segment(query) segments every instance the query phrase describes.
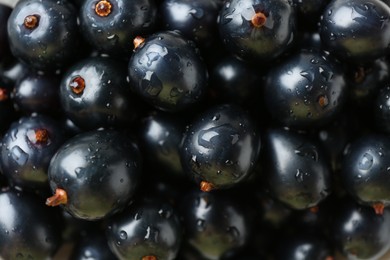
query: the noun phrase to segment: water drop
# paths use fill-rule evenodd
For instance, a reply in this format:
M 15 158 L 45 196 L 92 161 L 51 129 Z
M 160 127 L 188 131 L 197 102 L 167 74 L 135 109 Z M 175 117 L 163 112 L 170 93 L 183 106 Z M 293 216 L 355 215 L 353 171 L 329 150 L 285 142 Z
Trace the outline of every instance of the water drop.
M 358 164 L 358 169 L 366 171 L 372 168 L 374 162 L 374 158 L 371 154 L 367 153 L 364 153 L 360 160 Z
M 181 93 L 183 93 L 183 90 L 175 87 L 171 89 L 170 93 L 170 97 L 174 98 L 180 96 Z
M 237 240 L 238 240 L 240 234 L 237 228 L 236 227 L 232 227 L 232 226 L 228 228 L 227 231 L 228 234 L 231 241 L 232 242 L 236 241 Z
M 18 146 L 14 146 L 11 150 L 11 154 L 13 159 L 18 165 L 23 166 L 25 165 L 29 157 L 28 153 L 26 153 L 23 149 Z
M 199 231 L 203 231 L 205 228 L 205 220 L 201 219 L 198 219 L 196 223 L 197 230 Z
M 77 167 L 74 171 L 76 175 L 78 178 L 82 177 L 82 175 L 84 168 L 80 167 Z
M 314 73 L 311 72 L 313 71 L 307 70 L 303 71 L 302 72 L 301 70 L 300 75 L 305 78 L 310 82 L 313 82 L 315 78 Z
M 191 9 L 190 11 L 189 9 L 189 14 L 196 19 L 201 19 L 204 15 L 204 11 L 201 9 Z
M 123 231 L 120 231 L 119 235 L 120 239 L 125 240 L 126 240 L 128 236 L 126 232 L 127 231 L 121 230 Z
M 301 183 L 302 181 L 303 183 L 305 173 L 300 169 L 297 169 L 295 176 L 296 180 Z
M 172 215 L 172 211 L 168 209 L 160 209 L 158 212 L 160 216 L 167 219 L 171 217 Z

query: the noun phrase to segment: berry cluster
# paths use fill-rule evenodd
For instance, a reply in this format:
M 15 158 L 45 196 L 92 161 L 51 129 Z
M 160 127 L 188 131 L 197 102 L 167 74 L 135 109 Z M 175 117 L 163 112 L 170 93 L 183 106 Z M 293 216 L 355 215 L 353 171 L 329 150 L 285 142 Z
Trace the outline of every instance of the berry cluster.
M 390 248 L 390 39 L 390 0 L 39 0 L 19 0 L 13 8 L 0 4 L 0 259 L 47 259 L 55 256 L 67 245 L 72 245 L 66 257 L 70 259 L 187 260 L 238 260 L 261 259 L 328 260 L 338 258 L 363 259 L 381 259 Z

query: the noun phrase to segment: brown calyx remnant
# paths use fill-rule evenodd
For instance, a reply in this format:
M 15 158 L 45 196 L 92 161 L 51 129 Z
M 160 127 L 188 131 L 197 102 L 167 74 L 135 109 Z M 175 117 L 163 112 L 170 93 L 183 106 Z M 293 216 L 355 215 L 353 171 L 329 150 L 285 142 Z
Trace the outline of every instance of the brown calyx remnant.
M 309 207 L 310 212 L 314 214 L 318 213 L 319 209 L 319 207 L 318 206 L 314 206 L 310 208 Z
M 157 260 L 157 257 L 153 255 L 149 255 L 148 256 L 144 256 L 143 255 L 142 260 Z
M 9 97 L 6 89 L 0 87 L 0 101 L 4 101 L 8 99 Z
M 328 256 L 324 259 L 327 260 L 334 260 L 334 257 L 332 256 Z
M 265 14 L 261 12 L 256 12 L 251 19 L 251 22 L 254 27 L 259 28 L 265 25 L 265 24 L 267 20 L 267 18 Z
M 145 38 L 144 38 L 140 36 L 136 36 L 133 41 L 134 49 L 134 50 L 138 48 L 141 44 L 145 42 Z
M 327 96 L 323 95 L 321 97 L 320 95 L 318 99 L 318 103 L 322 108 L 326 107 L 329 103 L 329 100 Z
M 111 12 L 112 8 L 112 6 L 110 2 L 105 0 L 101 0 L 103 1 L 99 1 L 95 6 L 95 13 L 99 16 L 104 17 L 108 16 Z
M 48 206 L 58 206 L 63 204 L 67 204 L 68 200 L 68 199 L 66 191 L 60 188 L 57 188 L 54 195 L 48 198 L 47 197 L 46 204 Z
M 81 95 L 83 92 L 85 88 L 85 80 L 80 76 L 75 76 L 71 81 L 69 85 L 71 89 L 74 94 Z
M 379 215 L 383 215 L 385 207 L 385 205 L 381 202 L 376 202 L 378 203 L 374 203 L 372 206 L 374 209 L 376 214 Z
M 46 129 L 38 129 L 34 130 L 35 132 L 35 137 L 36 143 L 47 143 L 49 139 L 49 131 Z
M 25 17 L 24 22 L 25 23 L 23 23 L 26 28 L 32 30 L 39 26 L 39 20 L 40 16 L 38 15 L 29 15 Z
M 363 82 L 366 76 L 366 70 L 362 67 L 358 67 L 354 74 L 354 81 L 359 84 Z
M 212 183 L 205 181 L 201 181 L 200 186 L 200 190 L 204 192 L 209 192 L 214 189 L 215 189 L 215 187 Z

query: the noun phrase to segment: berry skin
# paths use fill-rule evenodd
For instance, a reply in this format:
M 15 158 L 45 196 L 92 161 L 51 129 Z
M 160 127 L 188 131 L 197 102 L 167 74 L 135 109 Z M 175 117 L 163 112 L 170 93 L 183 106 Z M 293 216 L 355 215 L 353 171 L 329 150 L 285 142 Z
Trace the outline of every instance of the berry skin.
M 64 141 L 66 137 L 58 122 L 46 116 L 40 115 L 34 116 L 22 117 L 16 122 L 12 123 L 2 139 L 0 150 L 0 159 L 3 172 L 9 181 L 11 185 L 32 190 L 45 190 L 49 188 L 48 183 L 47 171 L 51 158 Z
M 263 161 L 265 176 L 265 180 L 272 195 L 280 201 L 292 208 L 300 210 L 315 207 L 330 194 L 331 188 L 330 169 L 324 153 L 319 145 L 311 141 L 308 137 L 283 129 L 271 129 L 266 132 L 263 139 L 264 147 L 263 152 L 264 156 L 262 157 Z
M 176 212 L 171 205 L 163 201 L 156 200 L 147 200 L 145 201 L 139 201 L 121 214 L 116 216 L 109 221 L 106 230 L 108 244 L 114 254 L 120 259 L 161 260 L 159 259 L 170 260 L 176 259 L 182 240 L 182 225 Z
M 96 129 L 100 127 L 124 127 L 133 122 L 136 116 L 135 106 L 133 102 L 133 95 L 126 80 L 126 65 L 114 59 L 105 57 L 94 57 L 81 60 L 68 69 L 63 76 L 60 86 L 60 99 L 62 107 L 69 118 L 74 124 L 82 129 L 87 130 Z
M 264 96 L 267 110 L 274 119 L 281 125 L 299 129 L 322 126 L 332 121 L 341 110 L 346 100 L 346 85 L 343 72 L 339 65 L 323 54 L 314 50 L 306 50 L 304 49 L 284 60 L 279 64 L 272 67 L 267 75 L 267 79 L 264 88 Z
M 156 23 L 157 13 L 157 6 L 153 0 L 138 0 L 134 1 L 122 0 L 104 0 L 100 1 L 94 0 L 85 0 L 80 9 L 80 31 L 85 40 L 91 44 L 98 51 L 109 55 L 128 60 L 132 52 L 133 47 L 132 40 L 138 35 L 145 35 L 153 32 Z
M 61 226 L 62 224 L 59 212 L 57 210 L 48 208 L 41 202 L 41 198 L 36 196 L 35 194 L 17 191 L 10 189 L 0 190 L 0 259 L 51 259 L 61 244 Z
M 91 220 L 97 220 L 106 218 L 122 210 L 131 200 L 139 183 L 142 164 L 140 153 L 137 145 L 130 139 L 117 131 L 110 130 L 93 131 L 85 132 L 70 139 L 60 147 L 52 158 L 48 171 L 48 176 L 51 190 L 55 194 L 46 201 L 47 206 L 56 206 L 61 205 L 73 216 L 80 219 Z
M 12 53 L 16 57 L 31 67 L 40 70 L 48 70 L 52 71 L 58 69 L 63 68 L 80 56 L 77 51 L 81 50 L 81 37 L 78 32 L 77 17 L 77 10 L 69 1 L 61 0 L 57 1 L 45 0 L 25 0 L 19 1 L 13 10 L 8 20 L 8 37 Z
M 192 107 L 200 101 L 204 93 L 208 83 L 208 71 L 193 42 L 186 39 L 179 33 L 175 31 L 162 31 L 149 36 L 135 50 L 128 64 L 128 72 L 131 88 L 144 100 L 158 109 L 170 112 L 178 112 Z
M 276 59 L 290 47 L 292 46 L 296 32 L 295 26 L 296 20 L 294 8 L 287 0 L 250 0 L 246 1 L 240 0 L 230 0 L 225 2 L 224 6 L 221 10 L 218 24 L 221 39 L 229 51 L 237 56 L 242 60 L 258 64 Z
M 329 51 L 333 53 L 341 59 L 357 62 L 364 62 L 386 56 L 390 51 L 390 24 L 389 20 L 390 16 L 390 7 L 380 0 L 332 0 L 324 10 L 322 16 L 319 29 L 322 41 Z
M 343 163 L 343 168 L 341 174 L 344 188 L 358 201 L 364 205 L 372 206 L 376 211 L 377 214 L 383 214 L 384 207 L 390 205 L 390 193 L 388 187 L 390 184 L 390 180 L 389 176 L 390 166 L 389 162 L 390 158 L 390 138 L 385 135 L 372 135 L 364 135 L 351 143 L 347 150 Z
M 260 147 L 260 138 L 258 134 L 258 130 L 252 118 L 243 110 L 237 106 L 229 104 L 211 107 L 195 118 L 187 130 L 182 142 L 181 153 L 181 160 L 184 171 L 193 179 L 200 184 L 201 190 L 208 191 L 214 189 L 229 188 L 243 181 L 251 174 L 259 155 Z

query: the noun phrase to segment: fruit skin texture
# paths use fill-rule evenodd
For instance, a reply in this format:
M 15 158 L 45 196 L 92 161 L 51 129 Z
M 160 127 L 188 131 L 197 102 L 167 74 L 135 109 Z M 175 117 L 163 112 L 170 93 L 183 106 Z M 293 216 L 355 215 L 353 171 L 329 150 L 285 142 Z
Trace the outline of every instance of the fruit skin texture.
M 44 205 L 39 197 L 29 193 L 23 193 L 9 189 L 10 190 L 1 190 L 0 195 L 0 259 L 49 259 L 56 251 L 59 247 L 61 242 L 61 223 L 57 209 L 48 208 Z
M 319 26 L 322 43 L 327 47 L 327 49 L 342 59 L 360 62 L 369 61 L 384 56 L 390 52 L 390 20 L 390 7 L 380 0 L 334 0 L 327 5 L 323 13 Z
M 223 257 L 247 244 L 251 234 L 251 218 L 244 203 L 240 202 L 235 198 L 225 191 L 214 191 L 210 192 L 190 191 L 181 201 L 181 209 L 180 213 L 183 220 L 183 226 L 186 232 L 184 237 L 188 244 L 206 259 L 216 260 L 219 259 L 224 259 Z
M 154 200 L 148 200 L 144 201 L 139 201 L 121 214 L 114 217 L 109 220 L 106 231 L 107 242 L 113 253 L 121 260 L 130 259 L 142 259 L 146 256 L 154 256 L 158 259 L 172 260 L 176 258 L 181 244 L 182 232 L 182 228 L 181 223 L 177 214 L 172 206 L 164 201 Z
M 247 1 L 239 0 L 230 0 L 225 2 L 224 6 L 221 10 L 218 24 L 221 38 L 228 50 L 243 60 L 256 63 L 257 62 L 271 61 L 278 57 L 290 47 L 294 43 L 296 17 L 293 6 L 286 0 L 251 0 Z M 266 22 L 263 27 L 257 28 L 250 23 L 252 18 L 256 12 L 263 12 L 267 18 Z
M 62 107 L 69 118 L 77 126 L 85 130 L 89 130 L 96 129 L 100 127 L 114 127 L 112 126 L 122 127 L 132 122 L 136 116 L 135 106 L 133 102 L 133 95 L 126 80 L 126 65 L 111 58 L 93 57 L 81 60 L 68 69 L 63 76 L 60 87 L 60 99 Z M 75 93 L 72 89 L 72 82 L 79 77 L 83 78 L 85 85 L 85 89 L 80 93 Z
M 334 62 L 328 57 L 317 51 L 304 49 L 288 58 L 284 60 L 279 64 L 271 68 L 268 74 L 264 89 L 264 96 L 267 110 L 271 115 L 280 125 L 298 128 L 318 127 L 326 124 L 333 120 L 340 111 L 346 99 L 346 85 L 343 72 L 338 64 Z
M 227 104 L 211 107 L 194 119 L 187 129 L 182 141 L 181 154 L 181 160 L 184 171 L 197 182 L 206 181 L 210 183 L 216 188 L 229 188 L 245 180 L 252 172 L 259 156 L 261 143 L 257 127 L 252 118 L 246 112 L 236 105 Z
M 61 0 L 57 1 L 47 0 L 37 1 L 39 0 L 24 0 L 17 3 L 12 12 L 8 20 L 8 36 L 11 50 L 13 55 L 33 68 L 41 70 L 53 70 L 64 67 L 74 60 L 78 55 L 78 50 L 81 50 L 80 37 L 77 22 L 77 11 L 73 5 L 69 1 Z M 30 15 L 36 15 L 40 16 L 38 26 L 32 30 L 25 28 L 24 23 L 25 18 Z
M 386 208 L 383 215 L 379 215 L 370 207 L 363 206 L 358 204 L 350 198 L 339 200 L 338 208 L 335 208 L 333 215 L 333 220 L 331 224 L 330 229 L 332 236 L 331 238 L 336 248 L 350 259 L 380 259 L 386 252 L 389 248 L 390 230 L 390 211 Z
M 375 203 L 382 203 L 386 205 L 390 205 L 390 189 L 389 191 L 390 180 L 389 174 L 390 168 L 390 138 L 385 135 L 366 135 L 352 142 L 348 149 L 343 162 L 343 168 L 341 174 L 344 188 L 356 199 L 361 203 L 372 206 Z
M 0 149 L 0 160 L 2 169 L 4 174 L 7 178 L 12 186 L 17 186 L 21 188 L 36 190 L 43 189 L 48 189 L 48 179 L 47 172 L 51 158 L 66 139 L 65 133 L 61 128 L 60 124 L 49 117 L 42 115 L 35 115 L 37 116 L 21 117 L 17 122 L 13 122 L 2 139 Z M 36 140 L 36 132 L 43 129 L 47 131 L 47 141 L 41 141 Z
M 105 218 L 121 210 L 130 202 L 139 182 L 142 164 L 140 153 L 137 146 L 132 140 L 116 131 L 112 130 L 95 131 L 85 132 L 70 139 L 60 147 L 51 160 L 48 172 L 49 182 L 53 194 L 57 188 L 61 188 L 67 193 L 68 202 L 62 206 L 74 217 L 87 220 L 97 220 Z
M 12 94 L 13 99 L 14 103 L 18 110 L 26 114 L 33 113 L 33 112 L 46 114 L 50 114 L 52 115 L 60 111 L 59 100 L 59 94 L 60 78 L 56 75 L 42 75 L 33 71 L 29 71 L 20 78 L 15 85 Z
M 163 23 L 163 27 L 167 30 L 178 30 L 189 39 L 194 40 L 199 47 L 205 50 L 213 46 L 218 38 L 214 36 L 218 33 L 217 23 L 217 19 L 220 7 L 217 0 L 199 0 L 195 1 L 189 0 L 163 0 L 159 10 L 161 14 L 161 18 Z
M 169 112 L 177 112 L 191 107 L 200 101 L 204 93 L 208 83 L 208 71 L 196 47 L 193 42 L 183 37 L 179 32 L 173 31 L 162 31 L 149 36 L 144 40 L 146 41 L 136 48 L 130 59 L 128 66 L 128 73 L 130 81 L 130 85 L 134 92 L 138 93 L 144 100 L 158 109 Z
M 282 129 L 270 129 L 264 134 L 263 141 L 264 146 L 263 149 L 263 163 L 265 175 L 264 177 L 270 191 L 273 196 L 287 205 L 292 208 L 300 210 L 316 206 L 330 194 L 331 188 L 330 169 L 325 155 L 320 146 L 308 138 L 296 133 Z
M 80 9 L 80 30 L 83 37 L 87 41 L 98 51 L 118 57 L 127 59 L 131 54 L 133 47 L 132 41 L 136 36 L 148 34 L 152 32 L 155 26 L 157 11 L 157 7 L 154 0 L 138 0 L 134 1 L 124 0 L 109 0 L 111 6 L 111 13 L 106 16 L 98 16 L 95 11 L 95 5 L 100 1 L 94 0 L 85 0 Z

